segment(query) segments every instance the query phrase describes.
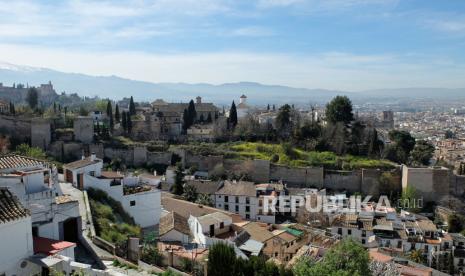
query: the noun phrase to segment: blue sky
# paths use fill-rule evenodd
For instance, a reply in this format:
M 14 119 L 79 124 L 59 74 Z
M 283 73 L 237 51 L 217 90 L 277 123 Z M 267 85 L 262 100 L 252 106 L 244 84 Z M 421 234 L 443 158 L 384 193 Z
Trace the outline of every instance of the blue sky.
M 133 79 L 157 82 L 200 82 L 217 83 L 247 81 L 303 87 L 354 90 L 403 87 L 465 87 L 465 1 L 457 0 L 238 0 L 175 0 L 93 1 L 81 0 L 59 1 L 34 1 L 30 0 L 0 1 L 0 61 L 16 64 L 44 67 L 65 71 L 99 75 L 116 75 Z

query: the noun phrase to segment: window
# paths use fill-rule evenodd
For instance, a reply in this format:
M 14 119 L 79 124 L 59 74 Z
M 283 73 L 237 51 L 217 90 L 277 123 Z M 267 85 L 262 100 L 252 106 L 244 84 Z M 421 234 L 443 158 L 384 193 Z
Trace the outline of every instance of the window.
M 248 197 L 246 197 L 246 204 L 250 204 L 250 198 Z
M 88 173 L 92 176 L 95 176 L 95 171 L 91 171 Z
M 229 206 L 230 205 L 226 204 L 225 203 L 224 210 L 229 211 Z
M 363 230 L 362 233 L 362 237 L 366 237 L 366 230 Z
M 246 212 L 250 212 L 250 206 L 246 206 L 245 208 Z
M 352 235 L 352 230 L 350 229 L 348 229 L 348 233 L 347 231 L 348 235 Z
M 130 206 L 135 206 L 136 204 L 135 200 L 131 200 L 133 201 L 130 201 Z
M 362 239 L 362 244 L 365 244 L 366 243 L 365 239 Z
M 250 219 L 250 215 L 248 214 L 246 214 L 245 217 L 247 220 Z
M 229 201 L 229 197 L 227 196 L 224 197 L 224 202 L 228 202 Z
M 342 235 L 342 228 L 338 228 L 337 234 L 338 233 L 340 235 Z
M 239 212 L 239 206 L 237 204 L 235 207 L 235 212 Z
M 402 241 L 398 241 L 397 246 L 397 248 L 401 248 L 402 246 Z
M 220 225 L 220 229 L 223 229 L 224 227 L 224 222 L 221 222 Z
M 237 195 L 235 198 L 235 203 L 239 203 L 239 197 Z

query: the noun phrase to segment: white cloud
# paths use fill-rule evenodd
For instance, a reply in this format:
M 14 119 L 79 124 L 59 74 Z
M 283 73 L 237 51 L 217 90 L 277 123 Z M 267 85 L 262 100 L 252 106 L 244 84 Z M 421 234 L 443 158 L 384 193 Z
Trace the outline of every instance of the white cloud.
M 230 35 L 235 36 L 254 37 L 258 37 L 271 36 L 275 34 L 272 29 L 260 26 L 250 26 L 246 27 L 235 29 L 231 31 Z

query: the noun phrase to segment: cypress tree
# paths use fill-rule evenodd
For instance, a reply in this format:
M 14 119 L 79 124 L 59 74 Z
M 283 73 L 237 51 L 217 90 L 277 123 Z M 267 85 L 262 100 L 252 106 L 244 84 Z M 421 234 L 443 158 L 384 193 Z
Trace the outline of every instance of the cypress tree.
M 127 117 L 126 121 L 127 125 L 127 130 L 128 134 L 130 134 L 132 130 L 132 126 L 131 115 L 132 114 L 126 113 L 126 117 Z
M 13 103 L 14 102 L 10 102 L 10 113 L 14 115 L 15 115 L 15 107 Z
M 113 130 L 114 125 L 113 118 L 112 106 L 110 101 L 108 101 L 107 106 L 107 110 L 106 110 L 108 118 L 109 118 L 109 122 L 110 130 Z
M 229 118 L 229 122 L 231 127 L 234 128 L 237 124 L 238 120 L 237 115 L 237 111 L 236 106 L 234 101 L 233 101 L 230 109 Z
M 185 132 L 189 127 L 189 117 L 187 109 L 184 109 L 183 116 L 183 128 Z
M 120 115 L 119 108 L 118 104 L 116 104 L 115 109 L 115 121 L 118 123 L 120 123 Z
M 134 102 L 133 97 L 132 95 L 130 99 L 129 110 L 129 114 L 131 115 L 135 115 L 136 113 L 135 103 Z
M 127 130 L 127 118 L 126 113 L 124 110 L 122 113 L 122 126 L 124 131 L 126 132 Z
M 188 114 L 189 122 L 188 126 L 190 127 L 192 125 L 196 122 L 197 113 L 196 112 L 195 105 L 193 100 L 192 99 L 189 103 L 188 108 Z

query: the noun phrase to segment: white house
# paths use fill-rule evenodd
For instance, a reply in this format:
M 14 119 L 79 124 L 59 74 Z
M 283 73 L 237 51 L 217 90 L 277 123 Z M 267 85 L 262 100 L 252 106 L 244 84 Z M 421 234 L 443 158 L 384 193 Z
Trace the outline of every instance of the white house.
M 15 275 L 24 265 L 26 258 L 33 254 L 33 247 L 31 223 L 31 217 L 28 211 L 23 207 L 19 201 L 7 188 L 1 187 L 0 190 L 0 235 L 1 239 L 0 254 L 0 275 Z
M 189 243 L 191 239 L 191 235 L 189 225 L 186 218 L 175 212 L 170 212 L 161 218 L 159 226 L 159 237 L 161 241 L 166 242 L 171 242 L 176 241 L 185 244 Z
M 65 179 L 68 182 L 74 184 L 72 185 L 81 189 L 83 188 L 83 175 L 88 174 L 92 176 L 99 177 L 103 167 L 103 160 L 96 157 L 97 156 L 93 153 L 88 157 L 84 157 L 80 160 L 69 163 L 64 165 L 63 168 Z
M 239 181 L 230 181 L 226 180 L 218 190 L 215 194 L 215 202 L 216 208 L 221 209 L 238 214 L 244 219 L 249 220 L 256 220 L 258 212 L 258 200 L 256 191 L 255 186 L 253 182 Z
M 55 167 L 50 168 L 49 164 L 42 161 L 27 157 L 15 155 L 8 155 L 0 158 L 0 187 L 7 187 L 19 200 L 25 208 L 30 210 L 34 235 L 57 240 L 66 240 L 75 241 L 80 234 L 81 228 L 81 221 L 79 210 L 78 202 L 72 199 L 68 196 L 62 195 L 61 191 L 57 188 L 58 179 L 57 172 Z
M 142 181 L 139 177 L 129 176 L 123 176 L 122 174 L 115 172 L 102 171 L 97 167 L 92 176 L 90 173 L 82 174 L 82 187 L 85 189 L 92 188 L 104 191 L 111 197 L 121 203 L 125 211 L 134 218 L 134 221 L 143 228 L 158 225 L 160 220 L 161 210 L 161 193 L 156 185 L 148 185 L 146 181 Z
M 240 101 L 236 108 L 237 112 L 237 118 L 239 119 L 244 118 L 250 111 L 251 113 L 252 108 L 246 103 L 247 98 L 248 97 L 243 94 L 240 98 Z

